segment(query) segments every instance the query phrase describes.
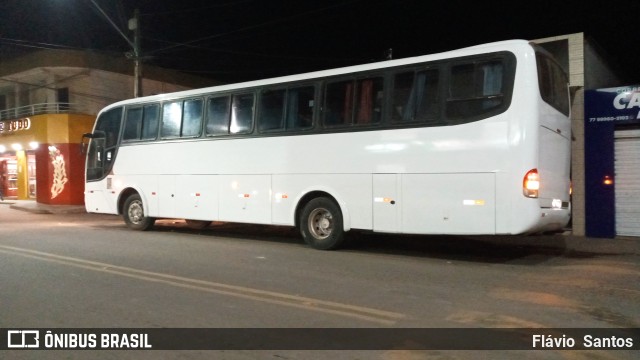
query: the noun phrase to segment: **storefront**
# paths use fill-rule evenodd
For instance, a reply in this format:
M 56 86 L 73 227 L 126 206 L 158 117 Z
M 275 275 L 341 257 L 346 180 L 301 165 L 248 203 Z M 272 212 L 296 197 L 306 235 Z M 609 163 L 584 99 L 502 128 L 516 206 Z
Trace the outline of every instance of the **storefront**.
M 640 85 L 591 90 L 585 92 L 585 184 L 586 236 L 613 238 L 617 236 L 640 236 Z
M 81 150 L 81 138 L 83 133 L 90 132 L 95 121 L 95 116 L 75 114 L 43 114 L 12 120 L 0 120 L 0 189 L 4 197 L 22 200 L 34 199 L 40 203 L 56 205 L 81 205 L 84 201 L 84 157 Z

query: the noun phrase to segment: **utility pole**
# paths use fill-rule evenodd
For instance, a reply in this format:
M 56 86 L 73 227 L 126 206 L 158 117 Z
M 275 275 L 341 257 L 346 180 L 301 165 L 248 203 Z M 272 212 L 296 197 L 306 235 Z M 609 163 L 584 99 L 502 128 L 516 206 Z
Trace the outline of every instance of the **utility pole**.
M 140 33 L 139 10 L 135 9 L 133 18 L 129 20 L 128 25 L 129 30 L 134 30 L 134 41 L 131 41 L 107 14 L 97 3 L 95 0 L 90 0 L 91 2 L 105 18 L 126 41 L 132 48 L 132 52 L 126 54 L 128 58 L 133 59 L 134 63 L 134 97 L 142 96 L 142 55 L 140 43 Z
M 142 96 L 142 68 L 141 39 L 140 30 L 139 13 L 139 9 L 134 9 L 134 17 L 130 19 L 128 24 L 129 30 L 133 30 L 134 34 L 133 47 L 134 73 L 134 97 L 138 97 Z

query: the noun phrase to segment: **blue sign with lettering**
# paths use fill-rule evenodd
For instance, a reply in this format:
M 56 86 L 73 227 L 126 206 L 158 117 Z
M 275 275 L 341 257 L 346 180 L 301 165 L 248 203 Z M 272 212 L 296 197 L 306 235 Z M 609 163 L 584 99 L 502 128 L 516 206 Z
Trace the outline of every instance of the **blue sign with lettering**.
M 587 124 L 607 122 L 612 122 L 616 124 L 632 124 L 640 122 L 640 86 L 626 86 L 628 87 L 610 88 L 585 91 L 585 113 Z
M 640 85 L 590 90 L 585 91 L 585 210 L 586 236 L 611 238 L 615 237 L 615 199 L 614 132 L 616 127 L 640 123 Z

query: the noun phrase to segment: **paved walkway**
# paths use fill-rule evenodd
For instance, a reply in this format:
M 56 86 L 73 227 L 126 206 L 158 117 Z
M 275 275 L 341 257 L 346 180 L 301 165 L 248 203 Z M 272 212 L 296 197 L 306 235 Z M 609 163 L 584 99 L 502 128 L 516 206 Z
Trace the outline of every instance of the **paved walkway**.
M 86 211 L 84 205 L 50 205 L 39 203 L 34 200 L 11 200 L 5 198 L 0 204 L 5 205 L 9 205 L 13 209 L 31 212 L 31 213 L 50 214 L 79 213 L 85 213 Z

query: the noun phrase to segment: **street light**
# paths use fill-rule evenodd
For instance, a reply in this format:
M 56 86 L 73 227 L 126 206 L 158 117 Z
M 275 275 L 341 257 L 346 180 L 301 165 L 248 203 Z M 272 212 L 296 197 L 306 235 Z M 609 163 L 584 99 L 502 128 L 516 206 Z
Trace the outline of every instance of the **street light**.
M 142 71 L 140 39 L 139 9 L 135 9 L 133 18 L 128 21 L 128 28 L 134 32 L 134 40 L 131 41 L 96 2 L 95 0 L 91 0 L 91 2 L 105 18 L 127 42 L 132 48 L 132 52 L 126 54 L 128 58 L 133 59 L 134 63 L 134 97 L 142 96 Z

